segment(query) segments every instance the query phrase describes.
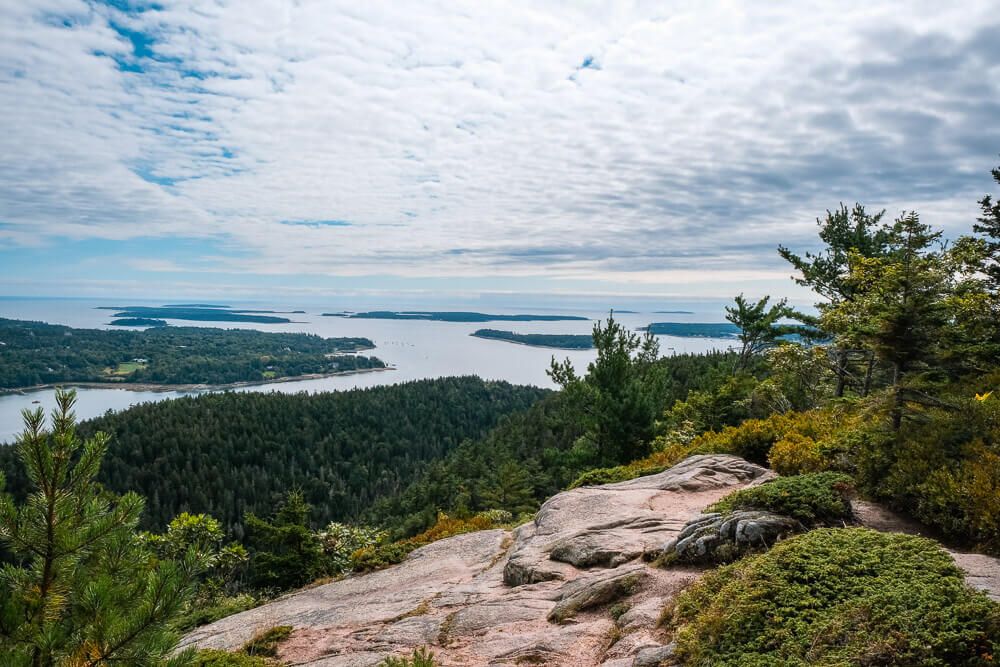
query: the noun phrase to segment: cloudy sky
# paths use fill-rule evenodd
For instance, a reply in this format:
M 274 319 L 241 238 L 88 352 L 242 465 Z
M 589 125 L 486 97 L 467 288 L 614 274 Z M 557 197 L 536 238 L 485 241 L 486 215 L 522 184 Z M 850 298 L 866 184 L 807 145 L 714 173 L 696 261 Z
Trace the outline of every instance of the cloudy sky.
M 322 297 L 339 294 L 465 297 L 477 295 L 718 296 L 737 292 L 795 294 L 774 246 L 808 247 L 814 243 L 816 215 L 844 200 L 890 211 L 917 208 L 927 221 L 957 233 L 970 226 L 1000 152 L 1000 20 L 994 0 L 942 2 L 489 2 L 278 0 L 155 1 L 0 0 L 0 294 L 176 296 L 191 295 Z

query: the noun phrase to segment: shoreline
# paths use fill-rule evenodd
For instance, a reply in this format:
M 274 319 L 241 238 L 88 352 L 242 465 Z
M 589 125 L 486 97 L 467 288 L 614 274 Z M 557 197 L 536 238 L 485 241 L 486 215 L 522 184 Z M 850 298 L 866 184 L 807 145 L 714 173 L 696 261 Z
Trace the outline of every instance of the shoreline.
M 174 391 L 185 392 L 218 392 L 248 387 L 310 380 L 396 370 L 392 365 L 379 368 L 373 368 L 325 373 L 317 373 L 220 384 L 186 383 L 182 384 L 139 383 L 83 381 L 70 381 L 37 385 L 29 387 L 0 389 L 0 396 L 11 395 L 28 395 L 32 393 L 63 387 L 90 389 L 124 389 L 130 391 L 140 391 L 162 393 Z

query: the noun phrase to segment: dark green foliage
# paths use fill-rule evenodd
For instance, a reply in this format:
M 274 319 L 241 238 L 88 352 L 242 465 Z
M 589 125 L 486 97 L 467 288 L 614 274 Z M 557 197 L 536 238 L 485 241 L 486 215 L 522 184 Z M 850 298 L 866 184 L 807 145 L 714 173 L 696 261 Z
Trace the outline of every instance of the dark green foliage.
M 681 595 L 664 617 L 675 633 L 678 654 L 688 667 L 805 666 L 876 665 L 906 667 L 989 666 L 1000 649 L 1000 606 L 968 587 L 950 555 L 930 540 L 906 535 L 880 533 L 862 528 L 818 529 L 779 543 L 769 551 L 714 570 Z
M 270 519 L 262 519 L 249 512 L 246 518 L 247 544 L 251 551 L 251 561 L 249 577 L 250 585 L 255 588 L 285 590 L 297 587 L 314 580 L 323 574 L 323 552 L 319 538 L 309 527 L 310 508 L 300 491 L 293 491 L 288 494 Z
M 178 384 L 202 383 L 221 384 L 309 374 L 348 371 L 384 367 L 384 363 L 375 358 L 340 353 L 373 348 L 372 342 L 364 338 L 326 338 L 304 333 L 271 333 L 248 330 L 229 330 L 195 327 L 155 327 L 143 331 L 80 329 L 27 321 L 0 319 L 0 374 L 0 389 L 24 387 L 56 382 L 112 382 Z M 127 372 L 117 372 L 120 364 L 128 364 Z
M 742 489 L 728 495 L 710 507 L 709 511 L 726 513 L 737 510 L 750 509 L 764 510 L 797 519 L 806 525 L 833 524 L 851 520 L 852 516 L 849 495 L 853 483 L 849 476 L 834 471 L 781 477 L 757 486 Z
M 589 364 L 585 377 L 578 376 L 569 360 L 560 363 L 553 360 L 548 374 L 565 392 L 585 430 L 584 435 L 576 444 L 576 455 L 580 461 L 592 464 L 620 464 L 646 455 L 654 433 L 655 420 L 662 412 L 666 378 L 661 364 L 656 363 L 659 356 L 658 344 L 653 334 L 637 335 L 615 321 L 612 313 L 605 323 L 596 323 L 592 331 L 598 358 Z
M 0 545 L 9 550 L 14 560 L 0 568 L 0 664 L 11 667 L 72 664 L 86 667 L 106 664 L 161 665 L 177 643 L 170 624 L 191 594 L 193 578 L 200 566 L 193 552 L 172 560 L 158 560 L 135 531 L 144 502 L 133 492 L 116 499 L 101 491 L 94 481 L 107 447 L 109 437 L 100 433 L 82 442 L 76 435 L 72 409 L 75 393 L 59 391 L 51 434 L 43 429 L 43 411 L 25 412 L 25 432 L 18 440 L 17 453 L 27 473 L 32 491 L 19 507 L 8 497 L 0 497 Z
M 850 279 L 853 257 L 875 258 L 883 254 L 888 240 L 886 231 L 881 221 L 885 213 L 884 209 L 873 215 L 867 213 L 863 205 L 857 204 L 850 210 L 842 203 L 836 211 L 827 211 L 825 219 L 816 219 L 819 230 L 818 235 L 825 245 L 822 251 L 816 254 L 808 252 L 801 256 L 790 251 L 787 247 L 779 246 L 779 255 L 794 266 L 801 275 L 793 278 L 797 284 L 811 288 L 828 302 L 835 303 L 853 298 L 855 288 Z
M 765 350 L 776 345 L 780 338 L 796 330 L 792 327 L 780 324 L 781 320 L 791 317 L 795 313 L 787 304 L 787 299 L 782 299 L 769 306 L 770 296 L 765 296 L 752 304 L 741 294 L 734 298 L 734 306 L 726 306 L 726 319 L 738 329 L 737 335 L 742 345 L 737 355 L 736 370 L 745 370 L 749 368 L 754 358 Z
M 331 522 L 356 518 L 378 499 L 395 495 L 420 476 L 428 463 L 448 454 L 466 439 L 481 438 L 507 414 L 523 411 L 550 391 L 469 377 L 432 380 L 344 392 L 290 395 L 275 393 L 227 393 L 187 397 L 140 406 L 80 424 L 82 435 L 101 430 L 114 435 L 100 479 L 112 491 L 137 490 L 148 498 L 143 525 L 158 531 L 180 512 L 206 513 L 220 520 L 231 535 L 241 540 L 244 513 L 267 516 L 288 489 L 299 488 L 312 508 L 316 528 Z M 15 497 L 24 493 L 23 476 L 8 447 L 0 447 L 0 470 L 6 471 Z M 545 446 L 543 437 L 518 443 L 528 451 Z M 560 427 L 539 426 L 537 433 Z
M 593 349 L 593 341 L 591 335 L 555 334 L 522 334 L 514 332 L 491 329 L 479 329 L 470 335 L 481 338 L 500 340 L 534 346 L 547 347 L 563 349 Z

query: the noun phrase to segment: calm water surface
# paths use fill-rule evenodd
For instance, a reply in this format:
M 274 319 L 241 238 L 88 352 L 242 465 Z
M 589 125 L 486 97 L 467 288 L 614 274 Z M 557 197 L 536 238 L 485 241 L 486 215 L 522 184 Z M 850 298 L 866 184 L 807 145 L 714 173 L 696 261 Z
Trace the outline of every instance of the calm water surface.
M 475 338 L 468 334 L 480 328 L 494 328 L 529 333 L 589 333 L 594 321 L 606 316 L 606 312 L 566 311 L 538 308 L 513 310 L 492 308 L 482 310 L 493 313 L 569 314 L 590 317 L 592 321 L 459 323 L 419 321 L 353 319 L 320 316 L 322 312 L 336 312 L 342 308 L 334 306 L 288 306 L 255 304 L 241 307 L 280 310 L 305 309 L 307 313 L 284 315 L 296 322 L 285 324 L 254 324 L 169 321 L 173 325 L 253 328 L 264 331 L 307 332 L 329 337 L 362 336 L 371 339 L 377 347 L 371 353 L 395 368 L 390 371 L 252 386 L 238 391 L 314 392 L 349 389 L 446 376 L 467 375 L 546 387 L 553 386 L 545 372 L 553 355 L 570 358 L 580 371 L 596 356 L 594 351 L 561 351 Z M 97 306 L 148 305 L 132 300 L 125 304 L 107 300 L 38 300 L 0 299 L 0 317 L 41 321 L 83 328 L 107 328 L 113 311 L 97 310 Z M 144 402 L 164 400 L 196 392 L 149 392 L 110 388 L 78 390 L 77 417 L 85 419 Z M 49 411 L 54 405 L 53 389 L 18 395 L 0 396 L 0 442 L 11 441 L 21 429 L 21 410 L 40 406 Z M 721 308 L 704 308 L 693 314 L 616 313 L 616 318 L 633 329 L 657 321 L 722 322 Z M 726 349 L 732 341 L 659 336 L 662 354 Z

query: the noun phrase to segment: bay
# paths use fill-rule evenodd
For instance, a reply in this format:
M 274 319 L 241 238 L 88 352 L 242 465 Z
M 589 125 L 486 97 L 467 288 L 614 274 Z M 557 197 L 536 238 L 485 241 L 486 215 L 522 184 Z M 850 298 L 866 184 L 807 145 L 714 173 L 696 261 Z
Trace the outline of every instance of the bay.
M 294 322 L 277 324 L 190 322 L 168 320 L 171 325 L 254 329 L 264 331 L 305 332 L 329 337 L 362 336 L 373 340 L 377 348 L 369 353 L 392 365 L 393 370 L 242 387 L 235 391 L 281 392 L 287 393 L 343 390 L 446 376 L 472 375 L 519 384 L 553 387 L 546 373 L 551 357 L 568 358 L 581 371 L 596 355 L 595 350 L 571 351 L 542 348 L 472 337 L 474 330 L 489 327 L 526 333 L 588 334 L 596 320 L 607 317 L 607 311 L 567 310 L 541 307 L 509 309 L 491 307 L 482 311 L 498 314 L 582 315 L 590 320 L 476 323 L 361 319 L 321 316 L 344 308 L 334 303 L 317 304 L 241 303 L 232 306 L 280 311 L 303 310 L 307 312 L 285 315 Z M 112 299 L 4 299 L 0 299 L 0 317 L 48 322 L 82 328 L 111 329 L 112 310 L 99 310 L 99 306 L 160 305 L 165 302 L 117 302 Z M 148 401 L 159 401 L 202 392 L 136 391 L 116 388 L 79 388 L 76 412 L 80 420 Z M 48 412 L 54 407 L 54 389 L 0 396 L 0 442 L 11 442 L 22 427 L 21 410 L 41 407 Z M 616 313 L 615 318 L 635 330 L 655 321 L 722 322 L 722 305 L 705 304 L 695 309 L 685 304 L 693 312 L 667 315 L 650 312 Z M 732 340 L 659 336 L 662 354 L 723 350 L 732 346 Z M 439 307 L 435 310 L 470 310 L 466 307 Z M 369 304 L 364 310 L 378 310 L 380 304 Z

